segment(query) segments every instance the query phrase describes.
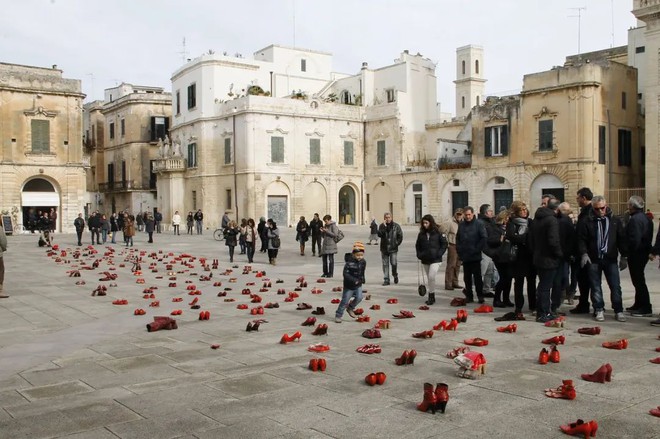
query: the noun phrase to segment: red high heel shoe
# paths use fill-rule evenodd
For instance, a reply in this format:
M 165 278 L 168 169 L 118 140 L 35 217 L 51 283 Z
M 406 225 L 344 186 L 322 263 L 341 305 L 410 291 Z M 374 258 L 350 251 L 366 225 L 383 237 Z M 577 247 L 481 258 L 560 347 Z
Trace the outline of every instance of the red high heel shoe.
M 436 400 L 435 409 L 440 412 L 445 413 L 445 409 L 449 398 L 448 391 L 448 385 L 444 383 L 438 383 L 435 390 L 435 396 Z
M 405 350 L 400 357 L 395 359 L 395 364 L 399 366 L 404 365 L 406 365 L 408 362 L 409 355 L 409 351 Z
M 437 324 L 433 326 L 433 329 L 437 331 L 441 329 L 443 330 L 447 327 L 448 323 L 447 321 L 443 320 Z
M 281 344 L 286 344 L 300 339 L 302 335 L 298 330 L 297 332 L 290 336 L 289 335 L 285 333 L 282 337 L 280 341 Z
M 595 430 L 593 430 L 592 425 L 595 425 L 595 429 L 597 430 L 597 425 L 595 421 L 585 422 L 581 419 L 578 419 L 577 421 L 568 425 L 563 425 L 559 428 L 565 433 L 571 435 L 584 435 L 585 439 L 589 439 L 591 437 L 595 437 Z
M 654 364 L 660 364 L 660 357 L 655 358 L 648 361 Z
M 435 414 L 437 401 L 433 387 L 432 383 L 424 383 L 424 388 L 423 401 L 417 405 L 417 409 L 421 411 L 426 412 L 430 409 L 434 415 Z
M 382 385 L 385 383 L 386 379 L 387 378 L 385 373 L 383 372 L 377 372 L 376 375 L 376 381 L 378 385 Z
M 601 329 L 597 326 L 598 327 L 590 327 L 580 328 L 578 329 L 578 333 L 585 335 L 597 335 L 601 333 Z
M 517 326 L 515 323 L 504 327 L 499 327 L 497 328 L 497 332 L 515 333 L 517 330 Z
M 555 336 L 541 341 L 544 345 L 545 344 L 560 345 L 558 344 L 564 345 L 565 343 L 565 336 L 561 335 L 562 336 Z
M 406 364 L 411 365 L 415 364 L 414 363 L 415 357 L 416 359 L 417 354 L 416 350 L 410 350 L 408 354 L 408 356 Z
M 427 330 L 429 331 L 424 331 L 416 333 L 414 333 L 411 335 L 415 338 L 432 338 L 434 332 L 432 331 L 434 330 Z
M 604 342 L 603 341 L 602 346 L 609 349 L 613 349 L 620 350 L 627 349 L 628 345 L 628 343 L 627 339 L 622 339 L 617 341 L 611 342 Z
M 446 325 L 443 329 L 443 330 L 447 331 L 451 330 L 456 331 L 456 330 L 458 326 L 458 320 L 454 319 L 451 319 L 450 323 Z
M 555 363 L 559 363 L 560 361 L 560 354 L 556 347 L 556 345 L 553 345 L 549 353 L 549 361 Z
M 327 331 L 328 327 L 327 324 L 319 324 L 312 333 L 312 335 L 327 335 Z
M 547 364 L 549 361 L 549 353 L 546 348 L 543 348 L 540 353 L 539 356 L 538 362 L 543 365 Z
M 464 344 L 474 346 L 479 346 L 479 347 L 488 345 L 488 340 L 480 338 L 470 338 L 472 339 L 468 339 L 464 340 Z
M 612 369 L 611 365 L 607 364 L 603 364 L 595 373 L 591 374 L 581 374 L 581 378 L 587 381 L 599 383 L 603 383 L 611 381 L 611 377 Z
M 456 320 L 461 323 L 466 323 L 467 321 L 468 314 L 467 310 L 463 309 L 459 309 L 461 310 L 457 310 L 457 315 Z
M 376 383 L 377 385 L 377 377 L 375 373 L 369 373 L 365 378 L 365 382 L 370 386 L 374 386 Z
M 573 384 L 572 380 L 564 380 L 563 385 L 556 389 L 546 389 L 545 393 L 548 397 L 560 399 L 565 399 L 572 400 L 576 398 L 576 393 Z
M 300 325 L 303 326 L 313 326 L 316 322 L 316 317 L 309 317 Z

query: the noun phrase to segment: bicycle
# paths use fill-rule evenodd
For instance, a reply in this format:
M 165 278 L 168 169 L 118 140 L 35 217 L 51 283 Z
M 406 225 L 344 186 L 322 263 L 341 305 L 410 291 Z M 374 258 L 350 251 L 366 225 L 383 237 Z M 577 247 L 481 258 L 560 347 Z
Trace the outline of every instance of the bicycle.
M 224 233 L 224 229 L 220 228 L 218 228 L 213 232 L 213 236 L 216 241 L 223 241 L 225 238 Z

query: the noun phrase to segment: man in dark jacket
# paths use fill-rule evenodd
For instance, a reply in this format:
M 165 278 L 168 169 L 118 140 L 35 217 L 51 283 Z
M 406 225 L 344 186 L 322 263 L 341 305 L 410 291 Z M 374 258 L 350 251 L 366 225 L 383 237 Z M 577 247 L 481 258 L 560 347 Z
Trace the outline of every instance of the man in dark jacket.
M 323 225 L 318 213 L 314 213 L 313 218 L 310 222 L 309 226 L 311 233 L 311 238 L 312 242 L 311 244 L 312 248 L 313 256 L 315 256 L 318 249 L 318 257 L 322 257 L 321 250 L 322 239 L 320 230 Z
M 84 231 L 85 225 L 85 221 L 84 221 L 82 213 L 79 213 L 78 217 L 74 220 L 74 228 L 75 226 L 78 241 L 77 245 L 82 247 L 82 235 Z
M 589 301 L 591 289 L 590 283 L 588 275 L 588 270 L 580 267 L 577 274 L 578 286 L 580 293 L 578 305 L 569 311 L 572 314 L 586 314 L 590 312 L 590 305 Z M 592 210 L 591 205 L 591 201 L 593 197 L 592 191 L 588 187 L 584 187 L 577 190 L 576 200 L 580 208 L 576 228 L 577 229 L 578 225 L 587 218 L 590 211 Z M 580 256 L 576 239 L 574 254 L 574 256 L 579 262 Z M 578 268 L 581 264 L 577 264 Z
M 162 214 L 158 208 L 157 207 L 153 217 L 154 223 L 154 225 L 156 233 L 161 233 L 161 226 L 163 218 Z M 148 220 L 145 220 L 145 227 L 146 225 L 146 221 Z
M 562 297 L 564 293 L 568 288 L 570 282 L 569 267 L 574 252 L 576 236 L 575 227 L 571 219 L 559 209 L 560 203 L 555 211 L 559 227 L 560 248 L 562 252 L 562 256 L 559 262 L 559 267 L 555 277 L 551 298 L 551 312 L 556 318 L 558 315 L 558 310 L 562 302 Z
M 635 289 L 635 297 L 633 305 L 626 310 L 636 317 L 651 317 L 653 312 L 648 288 L 646 283 L 644 271 L 649 259 L 649 254 L 652 253 L 653 227 L 652 221 L 644 212 L 645 203 L 642 197 L 636 196 L 632 196 L 628 201 L 628 210 L 630 214 L 630 218 L 625 229 L 628 248 L 628 266 L 630 273 L 631 280 Z
M 463 292 L 466 297 L 466 302 L 470 303 L 474 301 L 472 286 L 474 281 L 475 288 L 479 303 L 484 303 L 483 288 L 483 281 L 481 273 L 481 266 L 482 252 L 486 245 L 487 239 L 487 233 L 484 224 L 475 217 L 474 210 L 470 205 L 463 209 L 464 220 L 460 222 L 456 236 L 456 249 L 459 257 L 463 264 L 465 288 Z
M 581 261 L 581 267 L 588 271 L 591 288 L 591 297 L 595 313 L 596 321 L 604 321 L 604 303 L 601 282 L 604 274 L 611 292 L 611 298 L 616 320 L 623 322 L 626 318 L 623 313 L 622 296 L 619 272 L 627 267 L 627 246 L 624 229 L 620 220 L 612 214 L 603 196 L 594 196 L 591 203 L 592 207 L 586 219 L 577 224 L 578 245 Z M 617 259 L 620 252 L 622 257 L 618 268 Z
M 397 268 L 398 262 L 397 258 L 398 252 L 398 248 L 402 242 L 403 236 L 401 227 L 393 221 L 391 212 L 384 213 L 384 222 L 380 224 L 378 231 L 378 235 L 381 239 L 380 248 L 382 259 L 382 266 L 384 278 L 383 286 L 390 285 L 390 264 L 391 264 L 394 283 L 398 285 L 398 272 Z
M 481 270 L 483 278 L 483 289 L 484 297 L 495 297 L 493 292 L 495 276 L 495 265 L 492 257 L 482 251 Z M 477 217 L 484 225 L 488 234 L 489 226 L 494 226 L 495 224 L 494 212 L 493 207 L 489 204 L 482 204 L 479 208 L 479 213 Z M 487 249 L 488 245 L 484 248 Z
M 555 212 L 560 203 L 557 199 L 552 198 L 547 201 L 547 206 L 541 206 L 536 211 L 530 232 L 530 244 L 533 254 L 533 263 L 539 279 L 536 292 L 537 317 L 535 321 L 544 323 L 555 318 L 551 312 L 551 292 L 562 255 L 560 242 L 559 227 Z
M 268 239 L 267 234 L 266 219 L 263 217 L 261 217 L 257 226 L 257 231 L 259 235 L 261 241 L 261 245 L 260 252 L 267 252 L 268 248 Z
M 97 244 L 101 244 L 100 239 L 100 215 L 97 210 L 91 214 L 88 220 L 88 226 L 91 233 L 91 237 L 92 245 L 96 244 L 95 243 L 95 237 Z

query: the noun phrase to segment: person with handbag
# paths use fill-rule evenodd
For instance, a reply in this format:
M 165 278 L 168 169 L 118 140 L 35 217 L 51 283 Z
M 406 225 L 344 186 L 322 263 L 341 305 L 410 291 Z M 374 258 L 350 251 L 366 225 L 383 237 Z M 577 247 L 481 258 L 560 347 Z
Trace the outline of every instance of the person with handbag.
M 487 236 L 487 244 L 484 253 L 491 257 L 499 274 L 499 280 L 496 284 L 494 294 L 493 307 L 501 308 L 514 306 L 510 299 L 510 295 L 512 280 L 511 269 L 510 265 L 512 257 L 511 252 L 511 242 L 506 239 L 505 233 L 510 214 L 508 209 L 499 213 L 496 218 L 494 223 L 486 223 Z
M 238 244 L 238 240 L 237 236 L 239 235 L 240 231 L 235 221 L 230 220 L 224 232 L 225 236 L 225 244 L 228 248 L 230 260 L 230 263 L 233 263 L 234 254 L 235 248 Z
M 424 274 L 429 285 L 420 285 L 419 293 L 422 293 L 428 290 L 428 298 L 425 304 L 432 305 L 435 303 L 435 295 L 439 270 L 442 258 L 448 247 L 448 243 L 445 234 L 441 232 L 432 215 L 427 214 L 422 217 L 420 229 L 415 245 L 417 257 L 421 263 Z
M 280 240 L 279 231 L 276 222 L 271 218 L 269 218 L 266 223 L 266 227 L 265 232 L 267 240 L 269 261 L 270 265 L 276 265 L 278 252 L 280 245 Z

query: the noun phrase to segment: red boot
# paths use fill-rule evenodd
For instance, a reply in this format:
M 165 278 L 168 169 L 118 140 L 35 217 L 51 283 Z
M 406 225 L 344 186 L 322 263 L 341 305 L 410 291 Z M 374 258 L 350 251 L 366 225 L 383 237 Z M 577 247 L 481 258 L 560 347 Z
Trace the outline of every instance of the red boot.
M 436 402 L 437 402 L 432 383 L 424 383 L 424 388 L 423 401 L 417 405 L 417 409 L 421 411 L 426 412 L 430 409 L 434 415 L 435 414 L 436 408 Z
M 435 390 L 436 405 L 435 406 L 436 410 L 440 411 L 444 414 L 447 403 L 449 398 L 448 391 L 448 385 L 444 383 L 438 383 Z

